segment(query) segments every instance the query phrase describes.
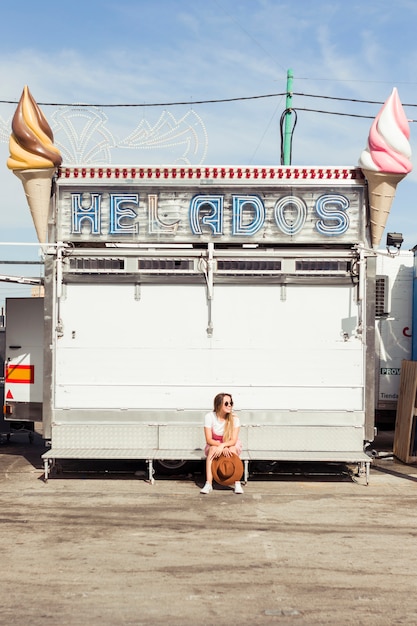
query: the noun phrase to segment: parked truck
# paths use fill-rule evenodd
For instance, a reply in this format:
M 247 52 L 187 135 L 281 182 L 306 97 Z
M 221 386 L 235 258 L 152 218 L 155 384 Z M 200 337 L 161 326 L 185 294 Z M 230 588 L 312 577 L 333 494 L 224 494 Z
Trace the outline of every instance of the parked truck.
M 9 433 L 15 430 L 28 431 L 30 441 L 32 441 L 36 422 L 42 422 L 44 381 L 43 373 L 44 355 L 44 298 L 6 298 L 6 322 L 4 346 L 4 397 L 3 414 L 4 420 L 9 426 Z
M 390 255 L 381 251 L 377 257 L 376 298 L 375 316 L 376 320 L 376 372 L 375 376 L 376 386 L 376 423 L 382 427 L 394 428 L 400 381 L 401 366 L 402 360 L 410 360 L 412 356 L 413 304 L 414 251 L 402 251 L 395 255 Z
M 170 466 L 204 458 L 203 414 L 211 408 L 213 397 L 220 391 L 232 393 L 242 425 L 241 433 L 246 480 L 253 460 L 352 462 L 368 477 L 370 459 L 363 447 L 374 438 L 375 392 L 375 298 L 376 256 L 370 244 L 365 181 L 359 168 L 229 167 L 152 167 L 60 167 L 51 203 L 48 245 L 45 249 L 45 312 L 43 430 L 51 448 L 44 454 L 45 479 L 56 460 L 67 458 L 146 459 L 151 482 L 156 465 Z
M 385 427 L 394 426 L 399 390 L 402 359 L 410 360 L 412 349 L 411 345 L 413 321 L 413 285 L 414 251 L 403 251 L 394 255 L 381 249 L 376 255 L 375 326 L 375 424 Z M 3 347 L 1 353 L 5 366 L 3 385 L 5 380 L 4 403 L 4 418 L 10 425 L 33 431 L 34 423 L 42 421 L 43 405 L 43 372 L 44 302 L 43 298 L 20 298 L 6 299 L 7 326 L 2 328 Z M 167 462 L 162 460 L 160 465 L 171 471 L 182 463 L 173 461 Z M 103 327 L 103 346 L 107 344 L 106 331 Z

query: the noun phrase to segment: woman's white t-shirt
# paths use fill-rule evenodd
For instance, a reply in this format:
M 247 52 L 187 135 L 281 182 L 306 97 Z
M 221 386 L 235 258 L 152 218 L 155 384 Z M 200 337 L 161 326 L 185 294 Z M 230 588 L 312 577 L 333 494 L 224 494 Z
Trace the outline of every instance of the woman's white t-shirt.
M 223 436 L 225 427 L 226 420 L 219 420 L 215 412 L 210 412 L 205 415 L 204 422 L 204 427 L 210 428 L 214 434 L 219 436 Z M 240 428 L 240 420 L 235 414 L 233 417 L 234 428 Z

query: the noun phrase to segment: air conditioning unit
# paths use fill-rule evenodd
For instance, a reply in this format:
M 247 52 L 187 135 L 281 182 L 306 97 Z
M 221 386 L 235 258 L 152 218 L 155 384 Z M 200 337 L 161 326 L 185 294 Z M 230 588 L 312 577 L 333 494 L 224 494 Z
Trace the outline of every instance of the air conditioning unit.
M 386 275 L 376 275 L 375 302 L 375 318 L 387 317 L 389 315 L 391 307 L 391 302 L 389 284 L 389 277 Z

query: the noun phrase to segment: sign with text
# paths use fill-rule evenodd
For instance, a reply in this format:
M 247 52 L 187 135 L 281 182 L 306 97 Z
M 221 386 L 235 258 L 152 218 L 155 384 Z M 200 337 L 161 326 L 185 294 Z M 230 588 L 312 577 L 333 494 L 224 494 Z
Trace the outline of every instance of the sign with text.
M 58 181 L 57 214 L 57 239 L 61 241 L 147 243 L 160 243 L 167 244 L 204 242 L 261 244 L 330 244 L 355 243 L 363 240 L 364 226 L 363 186 L 353 182 L 340 184 L 316 181 L 302 184 L 262 184 L 262 180 L 239 185 L 224 181 L 204 181 L 205 185 L 189 182 L 183 185 L 177 180 L 158 185 L 158 181 L 119 181 L 73 180 L 69 184 L 63 179 Z

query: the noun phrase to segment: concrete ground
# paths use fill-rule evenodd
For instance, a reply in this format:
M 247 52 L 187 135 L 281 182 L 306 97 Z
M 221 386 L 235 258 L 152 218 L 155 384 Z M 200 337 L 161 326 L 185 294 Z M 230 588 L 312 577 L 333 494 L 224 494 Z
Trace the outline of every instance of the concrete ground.
M 242 497 L 226 489 L 217 488 L 208 497 L 198 494 L 203 481 L 200 464 L 189 474 L 179 477 L 157 477 L 154 485 L 147 484 L 141 464 L 97 464 L 66 463 L 63 471 L 44 483 L 40 456 L 45 448 L 38 434 L 30 444 L 25 433 L 17 433 L 0 445 L 0 520 L 1 535 L 0 624 L 5 626 L 166 625 L 275 625 L 279 626 L 417 624 L 417 467 L 404 465 L 392 457 L 392 433 L 383 433 L 374 444 L 377 456 L 372 467 L 369 485 L 351 475 L 345 467 L 278 464 L 269 473 L 252 475 Z

